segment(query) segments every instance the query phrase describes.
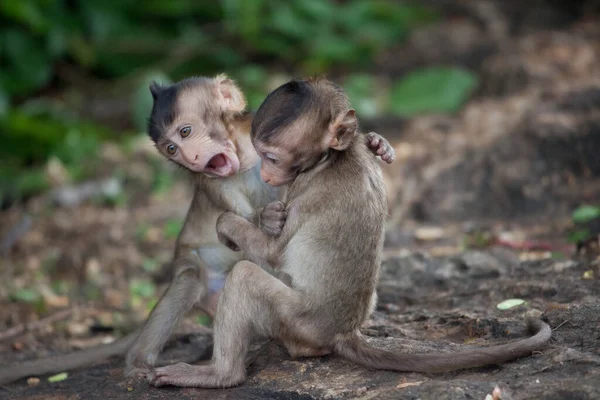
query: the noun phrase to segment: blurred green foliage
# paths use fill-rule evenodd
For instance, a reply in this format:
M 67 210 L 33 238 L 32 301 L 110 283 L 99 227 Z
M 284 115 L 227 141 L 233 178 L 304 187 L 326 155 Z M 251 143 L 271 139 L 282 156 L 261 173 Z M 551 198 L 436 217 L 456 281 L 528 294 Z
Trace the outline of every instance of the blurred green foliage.
M 471 73 L 457 68 L 437 67 L 430 67 L 411 73 L 393 87 L 391 95 L 392 99 L 391 104 L 392 108 L 397 114 L 407 116 L 428 112 L 456 112 L 475 88 L 477 84 L 477 78 Z
M 596 206 L 588 205 L 584 205 L 573 211 L 572 215 L 572 219 L 574 223 L 586 223 L 598 218 L 600 218 L 600 207 Z
M 434 70 L 424 77 L 393 85 L 391 90 L 374 76 L 365 73 L 378 54 L 399 45 L 415 27 L 436 20 L 436 14 L 416 1 L 372 0 L 290 0 L 286 1 L 264 0 L 145 0 L 0 0 L 0 130 L 3 140 L 0 150 L 0 206 L 8 199 L 17 199 L 46 188 L 49 184 L 41 168 L 52 157 L 57 157 L 66 167 L 72 181 L 84 179 L 91 168 L 81 166 L 90 164 L 102 140 L 122 137 L 94 123 L 83 121 L 71 107 L 65 89 L 81 84 L 81 79 L 123 88 L 131 95 L 131 122 L 137 131 L 144 131 L 152 100 L 146 87 L 153 79 L 165 84 L 192 75 L 210 75 L 225 71 L 240 83 L 252 109 L 258 107 L 268 91 L 293 76 L 306 76 L 334 71 L 345 78 L 342 83 L 347 90 L 360 115 L 373 116 L 387 112 L 411 115 L 417 112 L 457 110 L 470 92 L 476 80 L 465 71 Z M 86 94 L 74 94 L 83 103 Z M 18 171 L 19 182 L 12 179 Z M 157 181 L 162 190 L 168 187 Z
M 582 205 L 574 210 L 571 216 L 573 224 L 573 229 L 569 232 L 568 239 L 569 242 L 577 244 L 582 243 L 591 238 L 593 234 L 590 228 L 591 224 L 600 224 L 600 206 L 592 205 Z
M 363 67 L 380 51 L 401 41 L 414 26 L 431 20 L 435 16 L 428 9 L 413 4 L 381 0 L 370 1 L 358 0 L 339 2 L 328 0 L 291 0 L 287 1 L 263 0 L 223 0 L 219 2 L 204 0 L 80 0 L 76 1 L 56 0 L 1 0 L 0 5 L 3 68 L 0 74 L 0 91 L 5 99 L 28 95 L 48 85 L 53 78 L 56 65 L 62 62 L 73 63 L 102 78 L 117 78 L 149 68 L 165 72 L 177 79 L 196 73 L 208 74 L 241 69 L 240 78 L 250 81 L 257 77 L 262 80 L 265 76 L 254 66 L 244 70 L 251 60 L 286 64 L 305 74 L 323 73 L 340 64 Z

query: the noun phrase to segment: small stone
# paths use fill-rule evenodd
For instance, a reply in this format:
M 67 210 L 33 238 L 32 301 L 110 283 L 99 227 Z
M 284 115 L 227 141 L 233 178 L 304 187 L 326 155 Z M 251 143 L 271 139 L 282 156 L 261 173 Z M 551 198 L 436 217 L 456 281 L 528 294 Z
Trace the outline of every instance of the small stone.
M 51 157 L 48 161 L 46 167 L 46 174 L 49 181 L 51 185 L 56 187 L 64 185 L 68 183 L 70 179 L 69 173 L 61 161 L 61 160 L 56 157 Z
M 439 227 L 432 226 L 428 227 L 422 227 L 415 230 L 414 235 L 418 240 L 427 241 L 440 240 L 444 235 L 444 230 Z
M 552 257 L 552 253 L 548 251 L 527 251 L 529 252 L 524 252 L 519 255 L 519 260 L 523 262 L 526 261 L 535 261 L 540 260 L 551 259 Z
M 36 386 L 40 383 L 40 379 L 36 377 L 29 377 L 27 380 L 28 387 L 29 386 Z
M 89 329 L 89 328 L 86 324 L 75 322 L 70 322 L 67 327 L 68 327 L 68 331 L 70 335 L 74 337 L 81 336 L 82 336 L 88 333 Z
M 492 400 L 501 400 L 501 389 L 497 386 L 496 386 L 493 391 L 492 394 Z

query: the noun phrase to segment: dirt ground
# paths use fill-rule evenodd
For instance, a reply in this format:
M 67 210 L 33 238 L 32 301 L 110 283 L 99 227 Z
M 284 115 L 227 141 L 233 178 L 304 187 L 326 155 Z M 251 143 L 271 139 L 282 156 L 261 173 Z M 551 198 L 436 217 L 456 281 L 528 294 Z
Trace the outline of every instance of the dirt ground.
M 406 352 L 452 351 L 502 343 L 526 336 L 524 315 L 539 315 L 554 329 L 548 349 L 503 365 L 434 375 L 367 370 L 333 356 L 294 361 L 275 343 L 256 345 L 248 381 L 237 388 L 222 390 L 155 388 L 122 377 L 123 359 L 117 358 L 70 372 L 65 380 L 51 383 L 44 377 L 20 381 L 0 387 L 1 399 L 169 399 L 174 397 L 196 399 L 485 399 L 498 386 L 502 399 L 600 399 L 600 295 L 599 220 L 587 224 L 591 239 L 577 246 L 567 239 L 577 228 L 571 220 L 572 210 L 583 204 L 600 204 L 600 18 L 579 9 L 563 9 L 560 2 L 531 1 L 531 9 L 510 7 L 511 2 L 477 1 L 441 1 L 454 18 L 413 35 L 410 43 L 381 57 L 376 68 L 392 77 L 418 65 L 452 62 L 477 70 L 482 78 L 479 91 L 458 116 L 432 115 L 403 120 L 362 121 L 365 129 L 376 130 L 394 142 L 398 160 L 385 170 L 390 196 L 390 215 L 377 309 L 363 329 L 374 345 Z M 30 200 L 27 204 L 1 211 L 0 357 L 3 365 L 93 346 L 121 336 L 139 326 L 165 285 L 155 278 L 172 253 L 175 237 L 190 200 L 188 183 L 182 171 L 165 166 L 147 139 L 142 137 L 131 153 L 108 144 L 100 151 L 106 170 L 98 171 L 98 181 L 119 175 L 124 204 L 87 201 L 71 206 L 60 203 L 60 190 Z M 189 317 L 167 350 L 166 359 L 194 358 L 199 361 L 210 359 L 212 337 L 196 316 Z M 526 303 L 504 311 L 496 307 L 501 301 L 516 298 Z M 546 3 L 544 23 L 532 17 Z M 31 298 L 23 288 L 35 288 L 40 298 Z

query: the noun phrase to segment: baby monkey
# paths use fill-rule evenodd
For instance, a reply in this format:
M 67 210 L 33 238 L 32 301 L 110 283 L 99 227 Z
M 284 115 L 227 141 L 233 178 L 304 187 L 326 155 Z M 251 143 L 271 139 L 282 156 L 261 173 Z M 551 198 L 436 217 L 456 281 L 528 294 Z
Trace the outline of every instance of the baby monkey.
M 244 252 L 246 259 L 237 263 L 227 277 L 218 305 L 214 328 L 214 349 L 211 364 L 194 366 L 182 363 L 154 369 L 146 377 L 155 386 L 168 385 L 217 388 L 238 385 L 246 379 L 245 359 L 251 339 L 258 337 L 277 339 L 283 343 L 292 357 L 318 356 L 333 353 L 369 368 L 430 373 L 500 363 L 530 354 L 544 346 L 551 334 L 549 325 L 537 320 L 528 321 L 534 336 L 513 343 L 457 353 L 437 354 L 403 354 L 375 348 L 366 341 L 359 329 L 374 309 L 384 236 L 384 223 L 387 211 L 385 187 L 379 166 L 358 133 L 358 122 L 346 96 L 338 86 L 326 80 L 291 80 L 268 95 L 252 121 L 251 140 L 262 161 L 260 175 L 266 183 L 284 188 L 278 208 L 287 210 L 287 219 L 280 235 L 267 235 L 251 221 L 230 212 L 223 213 L 216 222 L 219 239 L 230 248 Z M 267 265 L 290 276 L 289 285 L 265 272 L 261 265 Z
M 261 160 L 250 141 L 250 128 L 254 115 L 246 110 L 245 97 L 234 81 L 222 74 L 215 77 L 192 77 L 168 86 L 162 86 L 154 83 L 149 87 L 153 100 L 153 107 L 149 120 L 148 133 L 161 155 L 187 170 L 194 185 L 194 194 L 182 230 L 179 234 L 170 266 L 172 278 L 171 284 L 141 329 L 113 343 L 64 355 L 34 360 L 0 368 L 0 384 L 21 378 L 77 368 L 109 357 L 126 353 L 127 373 L 133 374 L 155 366 L 160 352 L 174 328 L 189 310 L 200 305 L 214 315 L 212 303 L 221 288 L 220 280 L 237 262 L 246 258 L 243 252 L 234 252 L 219 242 L 215 228 L 217 219 L 224 211 L 230 211 L 254 222 L 268 235 L 278 235 L 286 216 L 273 200 L 277 199 L 277 188 L 267 184 L 260 177 Z M 379 155 L 386 163 L 392 163 L 395 152 L 386 140 L 374 132 L 361 137 L 373 154 Z

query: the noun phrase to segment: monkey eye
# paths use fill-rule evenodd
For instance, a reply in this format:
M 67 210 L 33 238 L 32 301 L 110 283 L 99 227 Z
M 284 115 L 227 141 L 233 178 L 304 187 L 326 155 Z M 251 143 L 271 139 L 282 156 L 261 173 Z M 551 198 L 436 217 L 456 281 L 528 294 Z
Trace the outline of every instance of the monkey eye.
M 279 160 L 273 155 L 269 153 L 267 153 L 266 155 L 265 153 L 265 158 L 266 158 L 272 163 L 275 165 L 279 164 Z
M 180 136 L 183 138 L 185 138 L 189 136 L 192 130 L 191 126 L 187 125 L 189 126 L 184 126 L 180 131 Z
M 177 150 L 177 146 L 175 144 L 171 143 L 166 146 L 166 150 L 168 154 L 173 155 L 175 154 Z

